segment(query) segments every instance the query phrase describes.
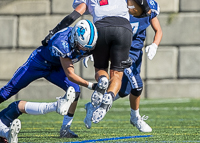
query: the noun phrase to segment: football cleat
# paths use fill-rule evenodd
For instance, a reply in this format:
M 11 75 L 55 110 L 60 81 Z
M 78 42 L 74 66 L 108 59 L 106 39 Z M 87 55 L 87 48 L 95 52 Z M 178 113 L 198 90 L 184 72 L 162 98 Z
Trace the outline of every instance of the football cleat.
M 9 127 L 7 127 L 0 119 L 0 137 L 8 139 L 9 133 Z
M 62 125 L 60 131 L 60 137 L 63 138 L 78 138 L 78 135 L 74 133 L 74 132 L 70 130 L 70 126 L 68 125 L 64 126 L 66 125 Z
M 74 102 L 75 98 L 75 90 L 71 85 L 67 90 L 66 94 L 62 97 L 58 97 L 57 103 L 57 107 L 56 112 L 62 115 L 67 115 L 70 105 Z
M 101 121 L 105 116 L 106 114 L 112 106 L 113 100 L 113 96 L 112 98 L 111 94 L 107 93 L 105 94 L 104 95 L 102 101 L 102 102 L 98 108 L 93 112 L 93 116 L 92 119 L 93 123 L 97 123 Z
M 109 85 L 109 81 L 108 81 L 107 77 L 104 76 L 99 79 L 101 80 L 99 80 L 97 85 L 91 97 L 91 102 L 94 107 L 97 107 L 102 102 L 103 96 L 105 93 Z
M 147 120 L 148 118 L 148 116 L 145 117 L 145 115 L 143 116 L 141 118 L 141 116 L 133 118 L 131 116 L 130 121 L 130 123 L 134 126 L 141 132 L 152 132 L 152 128 L 143 120 Z
M 86 116 L 84 120 L 85 125 L 87 129 L 90 129 L 91 128 L 91 124 L 92 120 L 93 112 L 95 109 L 93 105 L 92 106 L 91 102 L 87 102 L 89 103 L 85 104 L 86 114 Z
M 14 121 L 12 122 L 10 127 L 9 128 L 9 134 L 7 139 L 9 143 L 18 143 L 18 134 L 20 131 L 21 127 L 21 123 L 19 119 L 14 119 L 16 120 L 12 120 Z

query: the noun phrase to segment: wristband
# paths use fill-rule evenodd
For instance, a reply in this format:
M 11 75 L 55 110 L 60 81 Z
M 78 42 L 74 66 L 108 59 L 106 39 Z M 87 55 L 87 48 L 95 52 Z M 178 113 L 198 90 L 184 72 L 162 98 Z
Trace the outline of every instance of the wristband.
M 97 86 L 98 83 L 93 83 L 92 88 L 92 90 L 95 90 Z
M 89 82 L 88 87 L 88 89 L 92 90 L 93 83 L 91 82 Z
M 132 6 L 128 6 L 129 9 L 134 9 L 135 7 L 133 4 Z

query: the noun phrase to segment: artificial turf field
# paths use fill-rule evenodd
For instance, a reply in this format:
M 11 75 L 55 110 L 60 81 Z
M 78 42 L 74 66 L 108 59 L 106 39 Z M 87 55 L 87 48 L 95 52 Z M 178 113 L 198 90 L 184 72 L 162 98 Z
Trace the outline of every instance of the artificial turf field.
M 86 128 L 83 121 L 86 113 L 84 108 L 84 104 L 90 100 L 79 100 L 78 107 L 74 116 L 73 122 L 71 126 L 71 130 L 78 134 L 79 138 L 70 139 L 68 138 L 59 138 L 59 131 L 62 124 L 63 117 L 56 113 L 49 113 L 45 115 L 30 115 L 24 114 L 21 116 L 19 118 L 22 124 L 22 128 L 18 136 L 19 142 L 49 142 L 53 143 L 58 142 L 121 142 L 200 142 L 200 99 L 172 99 L 150 100 L 141 100 L 140 109 L 140 114 L 149 116 L 149 118 L 146 122 L 152 127 L 153 131 L 150 133 L 141 133 L 134 127 L 130 123 L 130 108 L 128 98 L 124 99 L 120 99 L 114 102 L 112 107 L 106 115 L 103 120 L 96 124 L 93 123 L 91 129 Z M 0 105 L 0 110 L 6 107 L 10 102 L 6 101 Z

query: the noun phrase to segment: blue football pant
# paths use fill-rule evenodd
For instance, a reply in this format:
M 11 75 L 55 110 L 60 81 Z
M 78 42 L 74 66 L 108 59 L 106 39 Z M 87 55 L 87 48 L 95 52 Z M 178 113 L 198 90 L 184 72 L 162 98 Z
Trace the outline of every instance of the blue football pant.
M 80 87 L 76 84 L 70 81 L 69 80 L 66 76 L 63 69 L 62 69 L 61 65 L 55 66 L 54 66 L 46 61 L 38 54 L 36 50 L 35 49 L 26 62 L 20 67 L 18 69 L 14 74 L 12 78 L 5 86 L 0 89 L 0 103 L 8 99 L 12 96 L 19 92 L 19 91 L 27 86 L 33 81 L 40 78 L 45 78 L 45 79 L 61 88 L 65 91 L 66 91 L 69 86 L 73 86 L 74 87 L 76 92 L 80 92 Z
M 131 67 L 130 68 L 132 72 L 131 73 L 126 75 L 125 72 L 126 69 L 125 68 L 122 80 L 122 85 L 120 90 L 119 93 L 123 95 L 127 95 L 126 96 L 130 94 L 132 89 L 140 88 L 143 87 L 143 83 L 140 75 L 142 60 L 142 56 L 143 54 L 142 50 L 138 49 L 134 49 L 132 47 L 129 55 L 131 58 L 133 62 Z

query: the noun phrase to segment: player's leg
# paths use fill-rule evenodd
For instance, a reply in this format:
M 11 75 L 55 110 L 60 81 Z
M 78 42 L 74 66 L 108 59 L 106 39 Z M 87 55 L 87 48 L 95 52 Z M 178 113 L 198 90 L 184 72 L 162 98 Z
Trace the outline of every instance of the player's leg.
M 130 122 L 134 127 L 135 125 L 137 129 L 141 132 L 151 132 L 152 130 L 152 128 L 143 120 L 147 120 L 148 118 L 148 116 L 145 116 L 145 115 L 141 117 L 139 111 L 140 95 L 138 96 L 133 95 L 133 94 L 132 92 L 130 96 L 129 95 L 131 109 L 131 113 L 130 116 L 131 114 Z M 135 94 L 136 94 L 138 93 L 133 93 Z
M 70 129 L 73 119 L 74 114 L 77 106 L 78 100 L 80 96 L 80 92 L 76 92 L 76 97 L 74 101 L 71 105 L 68 111 L 67 115 L 64 116 L 62 125 L 60 131 L 60 137 L 71 138 L 76 138 L 79 136 L 72 131 Z
M 53 70 L 53 71 L 49 76 L 45 77 L 47 80 L 58 86 L 64 90 L 68 89 L 70 85 L 71 86 L 75 89 L 75 97 L 74 102 L 70 103 L 67 104 L 69 109 L 67 114 L 64 116 L 62 125 L 60 131 L 60 137 L 73 138 L 79 137 L 74 132 L 70 130 L 71 122 L 72 124 L 74 114 L 76 109 L 77 104 L 80 94 L 80 87 L 76 84 L 70 81 L 66 76 L 62 68 L 63 67 L 58 67 L 57 69 Z M 71 98 L 72 94 L 70 97 Z
M 6 138 L 9 143 L 14 143 L 18 142 L 18 140 L 17 136 L 21 128 L 21 123 L 19 119 L 16 119 L 23 113 L 19 110 L 18 106 L 20 101 L 16 101 L 12 103 L 6 108 L 0 112 L 0 137 Z
M 71 138 L 76 138 L 79 136 L 76 134 L 72 131 L 70 129 L 73 119 L 73 118 L 76 108 L 78 101 L 78 97 L 71 105 L 68 111 L 67 115 L 64 116 L 62 125 L 60 131 L 60 137 Z
M 111 63 L 110 68 L 110 84 L 107 90 L 107 94 L 106 92 L 103 97 L 102 102 L 99 107 L 99 108 L 94 111 L 92 120 L 93 120 L 94 123 L 97 123 L 102 120 L 111 107 L 114 98 L 119 91 L 121 87 L 121 83 L 124 69 L 124 65 L 122 63 L 123 61 L 127 61 L 128 60 L 129 52 L 131 45 L 132 32 L 125 28 L 121 27 L 111 27 L 106 31 L 109 33 L 106 38 L 108 39 L 110 38 L 111 43 L 110 56 Z
M 0 119 L 0 138 L 1 138 L 0 142 L 6 143 L 10 142 L 8 143 L 17 143 L 18 141 L 18 134 L 20 131 L 21 127 L 21 123 L 19 119 L 14 119 L 10 126 L 11 127 L 7 127 Z
M 23 113 L 25 113 L 35 115 L 45 114 L 49 112 L 56 111 L 56 106 L 57 102 L 53 103 L 37 103 L 22 101 L 16 101 L 12 103 L 6 108 L 0 112 L 0 132 L 0 136 L 5 138 L 10 142 L 17 142 L 17 133 L 18 135 L 20 128 L 21 130 L 21 124 L 19 120 L 17 118 Z
M 48 103 L 42 102 L 26 102 L 24 106 L 24 110 L 22 107 L 21 110 L 25 113 L 35 115 L 47 114 L 47 113 L 56 111 L 58 113 L 62 115 L 66 115 L 71 104 L 74 101 L 75 97 L 75 92 L 74 88 L 70 86 L 67 91 L 65 95 L 63 97 L 59 97 L 57 101 L 58 102 L 52 102 Z
M 103 35 L 105 35 L 107 31 L 106 29 L 108 28 L 99 28 L 98 31 L 98 37 L 96 46 L 93 52 L 94 61 L 95 73 L 95 78 L 98 83 L 91 97 L 91 102 L 94 107 L 96 107 L 101 103 L 103 96 L 107 89 L 109 84 L 109 80 L 108 70 L 110 54 L 110 49 L 109 45 L 106 41 L 106 40 L 110 41 Z
M 91 102 L 94 107 L 97 107 L 102 102 L 103 96 L 105 93 L 109 85 L 109 82 L 108 77 L 109 79 L 107 72 L 104 70 L 100 70 L 96 68 L 95 67 L 95 72 L 96 72 L 95 76 L 98 82 L 96 87 L 91 97 Z
M 20 67 L 18 69 L 14 74 L 12 78 L 5 86 L 0 89 L 0 103 L 1 103 L 8 99 L 12 96 L 19 92 L 22 88 L 24 88 L 28 85 L 33 81 L 44 76 L 42 75 L 45 74 L 46 67 L 44 64 L 40 64 L 39 58 L 38 60 L 37 58 L 37 54 L 36 50 L 35 50 L 24 64 Z
M 131 114 L 130 122 L 132 125 L 137 127 L 139 131 L 144 132 L 151 132 L 152 130 L 150 126 L 144 121 L 145 117 L 146 116 L 141 117 L 139 111 L 140 98 L 143 88 L 143 84 L 142 80 L 140 76 L 140 73 L 142 61 L 142 57 L 143 53 L 142 50 L 131 48 L 130 55 L 131 58 L 133 62 L 132 66 L 129 68 L 125 69 L 124 74 L 125 75 L 124 78 L 123 83 L 125 79 L 126 80 L 129 82 L 126 83 L 126 87 L 124 91 L 123 88 L 119 94 L 122 96 L 127 95 L 127 90 L 129 91 L 130 95 L 129 97 L 131 110 Z M 131 92 L 130 90 L 131 88 Z M 125 85 L 124 86 L 125 88 Z

